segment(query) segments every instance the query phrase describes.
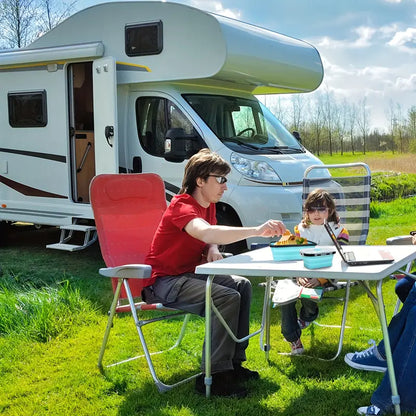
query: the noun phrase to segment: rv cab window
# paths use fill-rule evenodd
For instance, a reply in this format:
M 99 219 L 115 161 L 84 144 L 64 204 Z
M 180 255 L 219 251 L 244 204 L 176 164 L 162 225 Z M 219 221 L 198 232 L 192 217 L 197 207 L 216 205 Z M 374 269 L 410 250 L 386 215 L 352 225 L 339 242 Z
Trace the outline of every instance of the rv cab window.
M 41 91 L 23 92 L 14 92 L 8 93 L 8 101 L 9 121 L 10 127 L 43 127 L 47 125 L 47 115 L 46 94 L 46 90 Z
M 218 138 L 230 149 L 245 154 L 289 154 L 306 152 L 300 144 L 272 114 L 268 109 L 257 100 L 242 97 L 199 94 L 188 94 L 183 97 L 199 115 Z
M 177 106 L 171 101 L 167 99 L 159 97 L 139 97 L 136 102 L 136 115 L 138 134 L 141 145 L 145 151 L 152 155 L 161 157 L 165 157 L 165 140 L 167 139 L 168 131 L 172 132 L 173 129 L 176 133 L 176 137 L 172 140 L 187 140 L 191 143 L 195 154 L 203 145 L 203 141 L 191 122 Z
M 129 57 L 136 56 L 153 55 L 161 53 L 163 48 L 163 26 L 161 21 L 156 22 L 133 25 L 129 25 L 125 27 L 125 52 Z

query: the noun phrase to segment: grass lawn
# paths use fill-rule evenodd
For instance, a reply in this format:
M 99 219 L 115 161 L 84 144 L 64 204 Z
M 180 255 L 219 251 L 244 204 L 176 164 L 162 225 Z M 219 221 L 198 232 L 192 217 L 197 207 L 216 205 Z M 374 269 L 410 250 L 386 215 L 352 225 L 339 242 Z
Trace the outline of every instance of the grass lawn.
M 4 276 L 17 282 L 35 282 L 37 286 L 62 286 L 67 282 L 79 295 L 82 300 L 80 311 L 62 323 L 59 334 L 46 341 L 30 340 L 25 334 L 4 336 L 0 340 L 0 415 L 174 415 L 248 415 L 354 415 L 357 407 L 368 404 L 372 393 L 381 380 L 382 374 L 356 371 L 348 367 L 341 358 L 345 352 L 366 348 L 368 339 L 380 340 L 381 331 L 370 302 L 362 289 L 354 287 L 350 309 L 342 356 L 334 362 L 279 354 L 290 350 L 280 334 L 280 314 L 278 308 L 272 311 L 272 347 L 269 364 L 259 346 L 258 336 L 250 341 L 247 367 L 260 371 L 261 379 L 249 385 L 251 395 L 243 400 L 215 398 L 208 400 L 195 393 L 192 382 L 163 394 L 158 393 L 143 359 L 107 369 L 105 375 L 101 375 L 96 365 L 112 293 L 109 281 L 99 276 L 97 270 L 103 263 L 97 245 L 79 253 L 69 253 L 45 250 L 45 244 L 56 240 L 57 232 L 52 229 L 37 230 L 23 229 L 14 234 L 9 246 L 0 250 L 0 261 Z M 164 381 L 173 382 L 198 370 L 203 336 L 203 321 L 196 317 L 191 319 L 190 328 L 181 347 L 173 352 L 157 356 L 154 363 Z M 104 361 L 123 359 L 139 351 L 135 329 L 131 317 L 127 315 L 116 319 Z M 338 333 L 337 329 L 313 326 L 304 331 L 302 339 L 309 354 L 328 357 L 335 353 Z M 152 346 L 158 349 L 163 348 L 180 326 L 179 321 L 146 327 Z M 342 303 L 332 300 L 321 302 L 319 323 L 339 324 Z M 263 279 L 253 279 L 254 297 L 252 307 L 252 328 L 257 328 L 261 319 L 262 289 L 258 285 Z M 387 316 L 391 316 L 395 301 L 393 281 L 386 281 L 384 286 L 387 308 Z M 383 239 L 388 231 L 384 230 Z
M 266 361 L 257 336 L 250 341 L 247 366 L 260 372 L 260 380 L 249 384 L 250 395 L 244 399 L 206 398 L 195 393 L 192 381 L 164 394 L 158 393 L 144 359 L 139 359 L 107 370 L 103 376 L 97 369 L 97 361 L 112 296 L 111 282 L 98 275 L 98 268 L 104 265 L 97 244 L 78 254 L 46 250 L 45 245 L 58 241 L 58 231 L 53 228 L 34 229 L 29 227 L 22 227 L 14 231 L 7 246 L 0 249 L 0 335 L 0 395 L 0 414 L 11 416 L 47 415 L 60 416 L 131 416 L 135 415 L 158 416 L 274 416 L 278 415 L 291 416 L 344 416 L 356 414 L 357 407 L 369 404 L 371 395 L 381 380 L 382 374 L 353 370 L 344 363 L 343 354 L 366 348 L 368 339 L 381 340 L 381 330 L 371 303 L 361 286 L 353 288 L 343 349 L 340 357 L 334 361 L 322 361 L 315 357 L 333 357 L 337 345 L 338 329 L 312 326 L 303 331 L 302 339 L 308 353 L 316 358 L 283 356 L 290 349 L 280 334 L 280 310 L 273 308 L 270 362 Z M 202 319 L 193 316 L 181 348 L 155 357 L 155 365 L 162 380 L 171 383 L 198 371 L 204 332 Z M 384 244 L 387 237 L 407 234 L 415 228 L 416 197 L 379 204 L 372 208 L 374 216 L 370 221 L 369 244 Z M 141 353 L 133 321 L 129 315 L 116 317 L 104 359 L 106 363 Z M 166 322 L 145 327 L 153 351 L 162 349 L 172 341 L 180 326 L 180 322 Z M 378 154 L 321 156 L 324 163 L 367 162 L 373 170 L 389 161 L 397 162 L 396 158 Z M 320 315 L 318 322 L 331 325 L 340 323 L 342 303 L 335 300 L 325 300 L 320 303 Z M 258 329 L 261 320 L 262 288 L 258 285 L 263 279 L 253 279 L 252 329 Z M 394 281 L 386 279 L 383 287 L 387 318 L 391 317 L 396 300 L 394 293 Z M 399 165 L 414 170 L 413 158 L 399 160 Z M 335 291 L 331 296 L 343 295 Z

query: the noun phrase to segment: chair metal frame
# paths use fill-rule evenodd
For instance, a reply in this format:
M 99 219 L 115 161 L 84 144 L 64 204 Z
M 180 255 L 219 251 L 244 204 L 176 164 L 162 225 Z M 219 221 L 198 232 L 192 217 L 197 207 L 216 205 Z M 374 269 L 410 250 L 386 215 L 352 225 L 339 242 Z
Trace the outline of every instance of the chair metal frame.
M 158 199 L 157 206 L 152 208 L 152 217 L 145 226 L 154 228 L 146 231 L 154 233 L 166 207 L 165 190 L 163 181 L 158 175 L 150 174 L 105 174 L 94 177 L 90 187 L 90 199 L 97 227 L 97 232 L 101 250 L 105 262 L 108 267 L 100 268 L 99 274 L 106 277 L 112 278 L 114 294 L 98 359 L 98 367 L 101 372 L 106 368 L 132 361 L 144 357 L 149 368 L 152 377 L 160 393 L 164 392 L 191 380 L 199 376 L 200 372 L 185 378 L 173 384 L 167 384 L 161 381 L 157 375 L 152 359 L 153 355 L 169 351 L 179 346 L 184 336 L 187 324 L 190 318 L 190 313 L 166 307 L 160 303 L 149 304 L 140 299 L 134 300 L 141 297 L 141 289 L 145 280 L 151 277 L 151 266 L 144 263 L 144 258 L 147 253 L 135 253 L 133 247 L 130 253 L 123 249 L 130 237 L 141 238 L 136 234 L 137 228 L 128 230 L 123 237 L 119 247 L 115 241 L 110 241 L 111 233 L 104 228 L 110 224 L 108 216 L 104 219 L 106 207 L 100 205 L 113 204 L 112 210 L 119 216 L 129 215 L 129 221 L 140 208 L 139 202 L 153 198 Z M 115 313 L 131 312 L 144 354 L 103 366 L 103 359 L 115 315 Z M 143 332 L 142 327 L 151 323 L 179 317 L 184 317 L 182 326 L 177 339 L 172 346 L 162 351 L 150 352 Z M 141 319 L 139 315 L 140 311 L 162 311 L 167 313 L 150 319 Z M 128 211 L 117 212 L 117 203 L 127 198 L 126 206 Z M 116 255 L 112 252 L 112 248 L 123 251 L 123 259 L 118 259 Z M 110 192 L 107 202 L 98 201 L 104 192 Z M 106 187 L 112 180 L 117 185 L 113 189 L 115 195 L 111 195 L 111 188 Z M 126 262 L 131 260 L 131 264 L 117 264 Z M 127 298 L 127 303 L 123 302 Z
M 349 230 L 350 238 L 350 244 L 365 244 L 369 229 L 370 201 L 371 172 L 367 164 L 358 162 L 357 163 L 316 165 L 311 166 L 305 170 L 303 184 L 302 202 L 304 202 L 312 189 L 321 188 L 326 190 L 334 196 L 335 202 L 343 200 L 343 207 L 341 210 L 337 204 L 337 211 L 340 217 L 340 223 Z M 324 327 L 340 328 L 339 339 L 336 354 L 330 358 L 312 357 L 325 361 L 334 361 L 341 353 L 344 337 L 351 287 L 360 283 L 348 281 L 342 282 L 334 282 L 334 287 L 327 289 L 325 292 L 332 290 L 345 289 L 345 296 L 341 298 L 329 297 L 323 297 L 323 299 L 331 299 L 343 301 L 343 309 L 340 325 L 324 325 L 316 321 L 312 322 L 317 326 Z M 356 168 L 362 169 L 365 174 L 359 175 L 340 177 L 334 177 L 329 173 L 328 169 L 351 169 Z M 358 178 L 362 178 L 363 184 L 359 185 L 353 184 L 346 186 L 339 185 L 342 178 L 349 179 L 353 182 Z M 352 199 L 343 198 L 348 192 L 354 195 Z M 314 173 L 319 170 L 325 172 L 325 175 L 318 176 Z M 363 210 L 353 209 L 358 205 L 363 205 Z M 361 214 L 358 217 L 355 213 L 351 215 L 351 211 Z M 354 218 L 358 219 L 354 222 L 352 222 Z

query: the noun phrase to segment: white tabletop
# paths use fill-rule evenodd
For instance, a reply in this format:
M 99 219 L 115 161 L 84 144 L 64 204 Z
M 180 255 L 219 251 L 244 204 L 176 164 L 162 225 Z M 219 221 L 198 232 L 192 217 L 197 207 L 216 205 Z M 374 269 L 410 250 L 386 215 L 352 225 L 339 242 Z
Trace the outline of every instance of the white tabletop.
M 226 258 L 218 261 L 207 263 L 197 266 L 196 271 L 197 274 L 219 275 L 220 274 L 235 274 L 249 277 L 254 276 L 293 277 L 316 277 L 336 279 L 359 280 L 379 280 L 384 278 L 416 258 L 416 245 L 390 245 L 388 246 L 347 246 L 347 251 L 352 251 L 371 258 L 371 254 L 381 250 L 390 252 L 394 259 L 394 262 L 389 264 L 358 266 L 349 266 L 342 261 L 338 253 L 334 255 L 332 267 L 313 269 L 308 269 L 304 267 L 302 260 L 296 261 L 274 261 L 272 255 L 270 247 L 262 248 Z

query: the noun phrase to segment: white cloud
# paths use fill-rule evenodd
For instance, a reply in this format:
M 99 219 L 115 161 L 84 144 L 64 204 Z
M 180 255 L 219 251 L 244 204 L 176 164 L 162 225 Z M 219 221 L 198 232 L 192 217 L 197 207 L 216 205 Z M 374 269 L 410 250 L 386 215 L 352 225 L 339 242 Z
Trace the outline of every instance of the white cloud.
M 218 1 L 208 0 L 192 0 L 188 3 L 192 6 L 204 10 L 208 11 L 224 16 L 235 19 L 241 19 L 241 12 L 240 10 L 225 8 L 222 3 L 223 2 Z
M 412 74 L 409 78 L 405 78 L 399 77 L 396 79 L 395 86 L 398 89 L 402 91 L 411 92 L 416 92 L 416 74 Z
M 356 39 L 353 43 L 353 47 L 366 47 L 371 46 L 371 41 L 373 37 L 377 30 L 373 28 L 366 26 L 361 26 L 354 29 L 354 30 L 358 35 L 358 39 Z
M 356 35 L 354 39 L 350 40 L 345 39 L 343 40 L 336 40 L 327 36 L 323 37 L 315 43 L 319 48 L 325 48 L 332 49 L 345 48 L 352 49 L 363 48 L 371 46 L 373 37 L 377 33 L 377 29 L 367 26 L 361 26 L 353 29 L 352 32 Z
M 405 31 L 397 32 L 393 37 L 388 43 L 389 46 L 396 47 L 405 52 L 416 54 L 416 28 L 407 28 Z

